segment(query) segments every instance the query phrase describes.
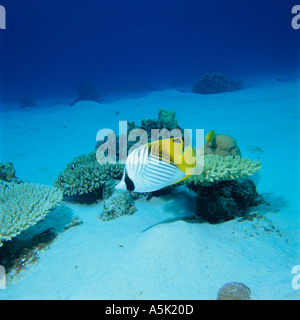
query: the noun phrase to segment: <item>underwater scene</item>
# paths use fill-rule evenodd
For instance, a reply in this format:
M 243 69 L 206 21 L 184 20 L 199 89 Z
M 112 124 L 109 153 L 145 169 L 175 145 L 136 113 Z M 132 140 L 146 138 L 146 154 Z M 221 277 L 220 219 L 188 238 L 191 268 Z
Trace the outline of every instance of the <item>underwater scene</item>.
M 300 300 L 300 145 L 300 1 L 286 0 L 37 0 L 16 1 L 0 0 L 0 300 L 172 300 L 176 307 L 176 300 Z M 104 313 L 138 315 L 138 311 L 114 307 Z M 178 314 L 192 314 L 194 305 L 190 303 L 172 310 Z M 152 310 L 154 314 L 171 310 Z

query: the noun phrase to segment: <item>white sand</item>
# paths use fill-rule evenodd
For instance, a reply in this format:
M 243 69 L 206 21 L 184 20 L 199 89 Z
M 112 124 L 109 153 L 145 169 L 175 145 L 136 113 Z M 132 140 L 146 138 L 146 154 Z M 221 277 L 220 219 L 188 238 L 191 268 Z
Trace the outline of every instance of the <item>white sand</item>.
M 262 161 L 262 170 L 253 177 L 259 191 L 272 206 L 252 208 L 266 217 L 261 220 L 239 222 L 235 220 L 215 225 L 204 223 L 190 223 L 181 219 L 194 215 L 194 194 L 182 187 L 175 189 L 171 194 L 148 201 L 141 199 L 136 202 L 137 213 L 104 223 L 96 217 L 101 213 L 101 204 L 94 206 L 83 206 L 65 203 L 48 216 L 42 224 L 47 226 L 60 225 L 77 214 L 85 223 L 60 233 L 49 249 L 39 253 L 40 260 L 16 278 L 9 277 L 6 290 L 0 290 L 0 299 L 215 299 L 219 288 L 224 284 L 232 281 L 241 282 L 250 287 L 254 299 L 300 299 L 300 291 L 292 288 L 292 266 L 300 264 L 299 230 L 299 96 L 299 82 L 279 82 L 271 80 L 256 87 L 236 92 L 206 96 L 172 90 L 152 93 L 142 98 L 120 100 L 112 103 L 99 104 L 91 102 L 81 102 L 73 107 L 61 105 L 20 111 L 2 112 L 0 116 L 1 162 L 13 162 L 18 178 L 32 182 L 52 185 L 57 176 L 74 157 L 93 150 L 97 131 L 103 128 L 112 128 L 118 135 L 118 120 L 139 121 L 144 118 L 157 118 L 158 109 L 175 110 L 181 127 L 210 130 L 231 135 L 236 138 L 244 156 Z

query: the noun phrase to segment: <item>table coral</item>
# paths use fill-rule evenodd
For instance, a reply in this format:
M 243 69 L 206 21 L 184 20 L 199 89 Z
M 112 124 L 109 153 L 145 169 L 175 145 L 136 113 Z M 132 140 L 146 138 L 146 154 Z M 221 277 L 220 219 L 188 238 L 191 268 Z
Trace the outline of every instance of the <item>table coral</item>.
M 245 178 L 250 176 L 257 172 L 261 167 L 261 163 L 256 160 L 253 161 L 247 158 L 228 156 L 222 157 L 218 155 L 214 155 L 210 154 L 203 157 L 202 155 L 198 155 L 196 159 L 196 164 L 204 163 L 204 167 L 196 165 L 194 175 L 190 176 L 185 182 L 189 187 L 193 188 L 193 185 L 210 185 L 216 182 L 223 181 L 234 180 L 240 178 Z
M 20 184 L 0 182 L 0 247 L 4 240 L 10 240 L 28 228 L 44 218 L 51 209 L 58 205 L 62 198 L 62 192 L 58 189 L 54 187 L 26 182 Z

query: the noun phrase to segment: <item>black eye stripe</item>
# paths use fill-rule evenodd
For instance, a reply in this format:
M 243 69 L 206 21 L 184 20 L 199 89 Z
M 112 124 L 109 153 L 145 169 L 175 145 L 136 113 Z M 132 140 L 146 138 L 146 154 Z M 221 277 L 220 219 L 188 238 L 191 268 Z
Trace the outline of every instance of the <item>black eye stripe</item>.
M 124 182 L 125 180 L 126 187 L 128 191 L 133 191 L 135 188 L 133 181 L 130 179 L 128 175 L 126 169 L 125 171 L 125 177 Z

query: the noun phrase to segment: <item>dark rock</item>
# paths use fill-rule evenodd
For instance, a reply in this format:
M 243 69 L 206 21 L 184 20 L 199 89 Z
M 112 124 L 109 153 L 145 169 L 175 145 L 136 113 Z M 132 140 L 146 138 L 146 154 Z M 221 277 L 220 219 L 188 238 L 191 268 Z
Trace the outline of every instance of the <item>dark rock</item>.
M 225 92 L 233 91 L 242 89 L 243 85 L 242 81 L 237 81 L 229 80 L 224 74 L 217 72 L 215 73 L 208 73 L 198 80 L 195 83 L 192 87 L 192 91 L 196 93 L 205 94 L 209 94 Z
M 82 82 L 84 83 L 80 83 L 77 88 L 77 98 L 69 104 L 72 106 L 76 104 L 77 102 L 82 101 L 93 101 L 99 103 L 103 102 L 103 100 L 95 87 L 93 87 L 93 85 L 87 82 Z
M 20 98 L 18 101 L 19 105 L 21 108 L 32 107 L 36 107 L 36 103 L 34 98 L 28 97 L 23 97 L 25 98 Z
M 196 213 L 197 215 L 210 223 L 216 223 L 224 221 L 228 221 L 238 217 L 244 217 L 247 213 L 247 209 L 251 206 L 256 206 L 265 203 L 263 198 L 257 193 L 255 183 L 249 179 L 237 179 L 239 180 L 223 181 L 210 186 L 197 187 L 196 193 L 197 191 L 196 208 Z

